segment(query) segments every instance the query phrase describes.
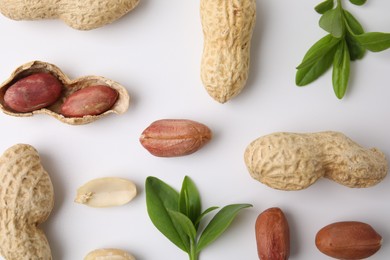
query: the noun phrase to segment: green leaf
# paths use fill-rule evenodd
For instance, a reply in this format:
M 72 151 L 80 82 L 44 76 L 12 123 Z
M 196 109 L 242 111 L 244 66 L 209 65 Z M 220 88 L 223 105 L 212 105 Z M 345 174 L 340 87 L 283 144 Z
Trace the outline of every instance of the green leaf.
M 327 0 L 319 4 L 315 7 L 315 11 L 320 14 L 324 14 L 326 12 L 330 10 L 334 7 L 334 0 Z
M 177 230 L 178 228 L 190 238 L 190 240 L 195 241 L 196 237 L 196 230 L 193 223 L 192 222 L 189 218 L 182 213 L 176 211 L 170 210 L 168 210 L 168 212 L 173 220 Z
M 311 66 L 324 56 L 330 51 L 331 51 L 336 44 L 340 42 L 340 39 L 333 37 L 330 33 L 315 43 L 308 51 L 305 55 L 302 62 L 301 63 L 296 69 L 300 69 Z
M 162 181 L 155 177 L 147 177 L 145 185 L 147 211 L 150 218 L 155 227 L 174 244 L 187 253 L 189 249 L 189 241 L 186 237 L 186 235 L 182 230 L 177 228 L 174 220 L 169 213 L 169 210 L 174 211 L 178 211 L 179 197 L 179 193 L 171 187 Z
M 337 38 L 341 38 L 343 36 L 344 32 L 344 25 L 343 20 L 342 9 L 338 8 L 327 11 L 323 14 L 320 19 L 319 23 L 320 27 L 331 34 L 335 37 Z
M 390 33 L 372 32 L 368 32 L 370 33 L 365 33 L 358 35 L 354 36 L 357 41 L 364 47 L 369 50 L 373 52 L 378 52 L 383 51 L 389 48 L 390 48 Z
M 315 63 L 310 66 L 297 70 L 295 81 L 297 86 L 304 86 L 312 82 L 317 79 L 322 75 L 331 67 L 333 60 L 336 48 L 333 48 L 332 50 L 327 53 L 322 57 L 318 59 Z
M 198 226 L 200 222 L 206 215 L 214 210 L 220 208 L 216 206 L 212 206 L 214 207 L 210 207 L 203 212 L 198 218 L 195 222 L 195 226 L 196 225 Z
M 360 6 L 365 4 L 367 0 L 349 0 L 351 3 L 356 5 Z
M 359 22 L 351 13 L 346 10 L 343 10 L 344 14 L 344 19 L 345 23 L 347 26 L 347 30 L 354 35 L 357 35 L 362 34 L 365 32 L 362 26 Z
M 193 181 L 187 176 L 186 175 L 183 181 L 181 191 L 179 197 L 179 208 L 180 212 L 187 216 L 194 224 L 200 215 L 201 213 L 201 201 L 199 193 Z M 195 225 L 196 229 L 199 225 Z
M 366 49 L 358 43 L 354 37 L 349 33 L 347 33 L 345 40 L 346 40 L 350 56 L 351 61 L 357 60 L 363 58 L 366 52 Z
M 332 79 L 334 91 L 336 95 L 339 99 L 342 99 L 345 94 L 348 84 L 349 77 L 350 71 L 350 58 L 347 43 L 343 40 L 339 45 L 335 54 L 333 65 L 333 70 Z
M 363 58 L 365 54 L 366 50 L 354 37 L 354 35 L 359 35 L 364 33 L 364 30 L 362 26 L 354 16 L 349 12 L 345 10 L 344 11 L 344 18 L 347 29 L 347 31 L 345 39 L 346 39 L 350 55 L 350 58 L 352 61 Z
M 199 239 L 197 247 L 197 252 L 199 252 L 207 246 L 218 238 L 230 225 L 240 210 L 246 208 L 253 206 L 249 204 L 233 204 L 224 207 L 218 212 L 206 227 Z

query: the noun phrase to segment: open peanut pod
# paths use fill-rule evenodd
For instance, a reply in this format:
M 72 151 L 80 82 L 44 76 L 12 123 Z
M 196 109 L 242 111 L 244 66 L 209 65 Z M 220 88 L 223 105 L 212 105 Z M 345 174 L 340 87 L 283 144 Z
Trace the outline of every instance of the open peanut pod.
M 71 80 L 56 66 L 49 63 L 38 61 L 33 61 L 23 65 L 16 69 L 6 81 L 0 85 L 0 108 L 6 114 L 19 117 L 27 117 L 36 114 L 46 114 L 50 115 L 64 123 L 75 125 L 86 124 L 97 120 L 111 113 L 121 114 L 127 111 L 129 106 L 130 98 L 126 89 L 121 85 L 115 81 L 98 76 L 86 76 Z
M 5 16 L 14 20 L 28 20 L 51 19 L 60 19 L 73 28 L 80 30 L 89 30 L 97 28 L 113 22 L 120 18 L 135 8 L 138 4 L 140 0 L 112 0 L 90 1 L 66 0 L 34 0 L 26 1 L 4 0 L 0 0 L 0 12 Z

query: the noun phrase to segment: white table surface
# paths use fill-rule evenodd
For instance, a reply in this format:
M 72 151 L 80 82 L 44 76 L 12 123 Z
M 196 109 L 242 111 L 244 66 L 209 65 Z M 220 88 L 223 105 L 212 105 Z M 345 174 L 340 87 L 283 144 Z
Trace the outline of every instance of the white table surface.
M 379 53 L 368 53 L 364 59 L 351 65 L 351 78 L 349 88 L 343 101 L 334 96 L 329 72 L 306 88 L 297 88 L 294 82 L 296 67 L 309 47 L 326 33 L 317 24 L 320 16 L 312 9 L 320 1 L 257 0 L 258 16 L 252 44 L 250 77 L 244 90 L 238 97 L 223 105 L 218 103 L 208 96 L 200 80 L 200 63 L 203 41 L 199 12 L 199 1 L 172 0 L 168 1 L 142 0 L 137 8 L 113 24 L 90 31 L 77 31 L 67 26 L 61 21 L 12 21 L 0 15 L 1 46 L 0 51 L 0 80 L 5 81 L 16 67 L 33 60 L 40 60 L 56 64 L 71 78 L 89 75 L 99 75 L 118 81 L 127 88 L 132 98 L 129 110 L 123 115 L 111 115 L 88 125 L 72 126 L 64 124 L 49 116 L 41 115 L 28 118 L 17 118 L 0 113 L 1 132 L 0 152 L 17 143 L 32 144 L 40 153 L 43 165 L 50 175 L 55 189 L 55 207 L 50 217 L 43 227 L 49 239 L 54 260 L 80 260 L 91 250 L 104 247 L 121 248 L 133 253 L 138 260 L 163 259 L 187 259 L 186 255 L 167 240 L 152 224 L 146 212 L 144 185 L 146 176 L 155 175 L 178 189 L 185 175 L 192 178 L 201 192 L 204 208 L 215 205 L 221 206 L 233 203 L 252 203 L 254 208 L 243 210 L 225 234 L 201 253 L 200 259 L 257 259 L 254 225 L 257 215 L 267 208 L 276 206 L 283 209 L 289 221 L 291 233 L 291 260 L 330 259 L 315 249 L 314 240 L 316 232 L 325 225 L 338 221 L 355 220 L 371 224 L 384 238 L 383 248 L 370 259 L 387 259 L 390 254 L 390 203 L 389 177 L 375 187 L 364 189 L 351 189 L 325 179 L 320 180 L 305 191 L 287 192 L 274 190 L 252 179 L 246 169 L 243 159 L 244 150 L 251 141 L 263 135 L 278 131 L 313 132 L 328 130 L 340 131 L 365 147 L 377 147 L 390 157 L 390 86 L 390 51 Z M 215 134 L 213 140 L 195 154 L 176 158 L 158 158 L 151 155 L 140 145 L 138 139 L 142 131 L 152 122 L 163 118 L 186 118 L 201 122 L 209 126 Z M 73 202 L 76 189 L 89 180 L 105 176 L 118 176 L 134 180 L 140 193 L 130 204 L 116 208 L 94 209 Z M 364 7 L 356 7 L 344 1 L 346 7 L 357 16 L 367 31 L 390 31 L 389 1 L 369 1 Z

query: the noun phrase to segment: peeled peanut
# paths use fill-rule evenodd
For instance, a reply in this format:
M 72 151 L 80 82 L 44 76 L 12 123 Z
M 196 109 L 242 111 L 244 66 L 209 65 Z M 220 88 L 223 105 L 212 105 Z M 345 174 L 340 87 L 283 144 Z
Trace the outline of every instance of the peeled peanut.
M 50 247 L 44 232 L 38 227 L 49 217 L 54 205 L 54 196 L 53 187 L 49 176 L 41 164 L 40 158 L 38 153 L 32 146 L 25 144 L 17 144 L 6 150 L 0 158 L 0 255 L 7 260 L 30 260 L 35 259 L 52 260 Z
M 108 248 L 106 249 L 98 249 L 90 252 L 84 259 L 85 260 L 135 260 L 135 257 L 128 253 L 124 251 L 119 249 Z
M 13 110 L 17 112 L 30 112 L 41 108 L 46 107 L 56 102 L 59 98 L 61 94 L 62 88 L 62 83 L 55 77 L 49 73 L 36 73 L 21 79 L 17 81 L 9 87 L 6 91 L 4 95 L 4 103 Z
M 88 182 L 79 188 L 78 188 L 75 200 L 75 202 L 87 205 L 93 207 L 107 207 L 118 206 L 123 205 L 129 202 L 136 196 L 137 192 L 136 185 L 132 182 L 126 179 L 110 177 L 100 178 L 92 180 Z
M 323 253 L 331 257 L 339 259 L 364 259 L 374 254 L 381 248 L 382 238 L 371 226 L 365 223 L 353 221 L 347 221 L 343 222 L 339 222 L 328 225 L 321 229 L 317 234 L 315 239 L 315 243 L 318 249 Z
M 341 133 L 337 132 L 327 131 L 328 132 L 310 133 L 275 133 L 261 137 L 252 142 L 246 149 L 244 157 L 246 165 L 252 177 L 257 180 L 273 188 L 283 190 L 298 190 L 306 188 L 312 184 L 321 177 L 325 177 L 343 185 L 354 188 L 370 187 L 382 181 L 387 174 L 388 170 L 388 163 L 383 152 L 375 148 L 367 149 L 362 147 Z
M 59 19 L 63 20 L 67 24 L 75 29 L 88 30 L 96 28 L 111 23 L 124 15 L 133 9 L 138 5 L 139 0 L 106 0 L 90 1 L 68 0 L 31 0 L 27 1 L 1 0 L 0 3 L 0 12 L 11 19 L 18 20 Z
M 67 117 L 82 117 L 88 115 L 98 115 L 103 113 L 110 109 L 115 103 L 118 97 L 118 92 L 114 89 L 107 86 L 101 85 L 91 86 L 79 90 L 68 96 L 65 100 L 61 107 L 61 114 Z
M 255 226 L 256 237 L 258 254 L 260 260 L 286 260 L 289 258 L 290 250 L 290 243 L 289 226 L 286 218 L 282 210 L 279 208 L 273 207 L 275 208 L 270 208 L 262 212 L 257 218 Z
M 141 144 L 152 154 L 159 157 L 171 157 L 187 155 L 195 152 L 205 145 L 212 137 L 212 131 L 205 125 L 191 120 L 181 119 L 162 119 L 154 122 L 143 131 L 140 138 Z
M 54 117 L 62 122 L 73 125 L 86 124 L 97 120 L 111 113 L 122 114 L 128 110 L 130 98 L 126 89 L 117 82 L 98 76 L 87 76 L 71 80 L 56 66 L 49 63 L 38 61 L 34 61 L 23 65 L 16 69 L 9 78 L 0 87 L 0 108 L 6 114 L 19 117 L 24 117 L 31 116 L 35 114 L 46 114 Z M 9 105 L 16 102 L 12 101 L 10 102 L 8 96 L 10 91 L 13 92 L 13 85 L 19 82 L 30 82 L 31 77 L 35 78 L 33 92 L 34 100 L 23 107 L 34 108 L 28 112 L 18 112 Z M 37 87 L 37 77 L 42 78 L 43 74 L 51 75 L 61 83 L 61 88 L 60 95 L 53 103 L 47 104 L 44 101 L 44 107 L 36 106 L 36 102 L 40 104 L 43 99 L 45 101 L 54 99 L 53 91 L 47 92 L 42 91 L 42 87 Z M 84 104 L 78 103 L 73 102 L 75 96 L 83 99 Z M 60 110 L 64 102 L 68 103 L 67 107 L 64 112 Z M 22 90 L 17 92 L 18 100 L 21 100 Z M 36 90 L 41 90 L 40 94 L 36 94 Z M 69 112 L 65 117 L 62 112 L 66 113 Z M 94 87 L 88 90 L 83 89 Z M 85 93 L 83 94 L 74 94 L 76 93 Z
M 201 19 L 204 37 L 204 47 L 201 64 L 201 77 L 203 84 L 210 96 L 220 103 L 224 103 L 240 93 L 246 83 L 249 74 L 250 52 L 250 48 L 252 35 L 256 18 L 256 0 L 200 0 L 200 9 Z

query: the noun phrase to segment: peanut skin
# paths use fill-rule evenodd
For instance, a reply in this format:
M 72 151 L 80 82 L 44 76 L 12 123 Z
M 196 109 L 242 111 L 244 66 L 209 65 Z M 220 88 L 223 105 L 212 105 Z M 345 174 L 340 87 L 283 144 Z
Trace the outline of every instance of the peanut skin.
M 253 31 L 256 18 L 256 0 L 200 0 L 200 7 L 201 19 L 204 37 L 204 46 L 201 64 L 201 77 L 203 84 L 210 96 L 220 103 L 224 103 L 239 94 L 245 85 L 249 74 L 250 52 L 250 48 Z
M 290 252 L 290 243 L 289 226 L 286 218 L 284 214 L 280 208 L 273 207 L 275 208 L 270 208 L 262 212 L 257 218 L 255 226 L 258 255 L 260 260 L 287 260 L 289 256 Z
M 62 89 L 62 85 L 60 81 L 50 73 L 44 73 L 43 72 L 39 73 L 33 74 L 19 80 L 9 87 L 6 91 L 4 97 L 4 101 L 6 105 L 12 109 L 17 112 L 29 112 L 43 108 L 48 106 L 56 102 L 60 96 Z
M 99 85 L 95 86 L 90 86 L 77 91 L 70 95 L 66 99 L 61 107 L 61 114 L 67 117 L 81 117 L 89 115 L 98 115 L 103 113 L 111 108 L 115 103 L 118 97 L 118 92 L 114 89 L 107 86 Z
M 315 243 L 318 249 L 323 253 L 334 258 L 341 259 L 364 259 L 374 254 L 381 248 L 382 238 L 371 226 L 365 223 L 354 221 L 346 221 L 342 222 L 339 222 L 328 225 L 321 229 L 317 234 L 315 239 Z
M 264 136 L 254 141 L 247 147 L 244 157 L 248 170 L 253 178 L 273 188 L 283 190 L 298 190 L 306 188 L 313 184 L 319 177 L 325 177 L 345 186 L 355 188 L 369 187 L 377 184 L 387 175 L 388 169 L 388 163 L 384 154 L 376 148 L 366 149 L 354 142 L 343 134 L 338 132 L 326 131 L 328 132 L 310 133 L 305 134 L 295 133 L 276 133 Z
M 37 152 L 32 146 L 24 144 L 18 144 L 6 150 L 0 158 L 0 253 L 6 260 L 29 260 L 33 259 L 46 260 L 52 260 L 50 247 L 45 235 L 38 225 L 42 223 L 49 217 L 54 205 L 54 195 L 52 183 L 48 174 L 41 165 L 39 156 Z
M 142 132 L 140 139 L 141 144 L 152 154 L 159 157 L 173 157 L 187 155 L 195 152 L 205 145 L 212 137 L 212 132 L 208 127 L 200 123 L 191 120 L 179 119 L 162 119 L 154 122 Z

